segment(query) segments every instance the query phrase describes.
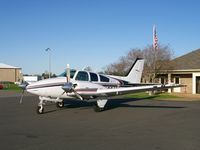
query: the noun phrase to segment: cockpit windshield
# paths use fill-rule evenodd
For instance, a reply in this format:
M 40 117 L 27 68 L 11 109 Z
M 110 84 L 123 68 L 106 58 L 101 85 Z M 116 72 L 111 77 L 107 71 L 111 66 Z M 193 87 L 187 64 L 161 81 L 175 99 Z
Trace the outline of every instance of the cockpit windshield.
M 73 78 L 75 73 L 76 73 L 76 70 L 70 70 L 70 78 L 72 79 Z M 58 76 L 60 77 L 66 77 L 66 71 L 64 72 L 63 73 Z

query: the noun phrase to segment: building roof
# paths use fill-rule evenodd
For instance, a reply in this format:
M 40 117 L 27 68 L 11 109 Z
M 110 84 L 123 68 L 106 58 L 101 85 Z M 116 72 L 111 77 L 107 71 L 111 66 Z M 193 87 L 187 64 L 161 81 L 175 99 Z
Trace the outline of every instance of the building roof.
M 22 69 L 19 67 L 17 67 L 6 64 L 2 63 L 0 63 L 0 69 Z
M 172 64 L 174 64 L 173 66 L 173 70 L 180 70 L 195 69 L 200 69 L 200 49 L 198 49 L 189 53 L 174 59 L 173 61 L 172 59 Z

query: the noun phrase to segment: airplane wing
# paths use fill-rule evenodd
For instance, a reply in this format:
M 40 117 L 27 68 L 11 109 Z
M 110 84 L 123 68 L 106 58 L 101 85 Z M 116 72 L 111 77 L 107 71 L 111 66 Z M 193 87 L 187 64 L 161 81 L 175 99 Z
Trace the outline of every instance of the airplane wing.
M 107 89 L 108 88 L 100 89 L 89 89 L 91 88 L 85 89 L 76 89 L 76 93 L 73 92 L 69 95 L 72 96 L 77 97 L 77 95 L 80 95 L 80 97 L 88 99 L 91 99 L 92 97 L 96 98 L 101 97 L 111 97 L 119 95 L 123 95 L 125 94 L 141 92 L 146 91 L 150 91 L 161 90 L 173 88 L 182 87 L 185 85 L 175 84 L 167 84 L 165 85 L 153 85 L 139 86 L 127 87 L 123 87 Z
M 176 84 L 169 84 L 165 85 L 150 85 L 146 86 L 130 87 L 122 87 L 114 89 L 98 89 L 97 91 L 97 95 L 102 96 L 108 96 L 121 95 L 131 93 L 133 93 L 145 91 L 161 90 L 172 88 L 181 87 L 184 85 Z

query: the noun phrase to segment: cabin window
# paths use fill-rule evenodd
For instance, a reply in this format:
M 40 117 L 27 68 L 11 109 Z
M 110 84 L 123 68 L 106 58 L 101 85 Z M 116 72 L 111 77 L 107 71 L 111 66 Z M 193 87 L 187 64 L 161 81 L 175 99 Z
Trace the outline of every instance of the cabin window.
M 106 77 L 102 75 L 98 75 L 100 76 L 100 81 L 103 82 L 109 82 L 109 78 Z
M 75 79 L 75 80 L 84 81 L 88 81 L 89 80 L 88 73 L 84 71 L 79 71 Z
M 98 81 L 98 77 L 97 74 L 93 73 L 90 73 L 90 77 L 91 81 L 97 82 Z

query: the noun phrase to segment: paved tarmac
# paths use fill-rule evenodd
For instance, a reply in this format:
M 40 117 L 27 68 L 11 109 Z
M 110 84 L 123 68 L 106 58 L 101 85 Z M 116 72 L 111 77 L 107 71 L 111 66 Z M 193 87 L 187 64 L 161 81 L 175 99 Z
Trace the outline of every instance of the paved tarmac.
M 36 114 L 36 107 L 38 102 L 38 98 L 27 94 L 24 98 L 23 104 L 19 105 L 19 95 L 13 95 L 15 96 L 7 95 L 0 96 L 0 149 L 5 150 L 36 150 L 45 149 L 52 150 L 57 149 L 80 150 L 148 150 L 200 150 L 200 102 L 198 101 L 189 102 L 173 101 L 146 100 L 122 99 L 110 100 L 107 104 L 107 110 L 99 113 L 93 112 L 92 103 L 76 102 L 70 101 L 66 103 L 64 108 L 60 109 L 56 108 L 55 103 L 48 103 L 45 107 L 45 113 L 41 115 Z

